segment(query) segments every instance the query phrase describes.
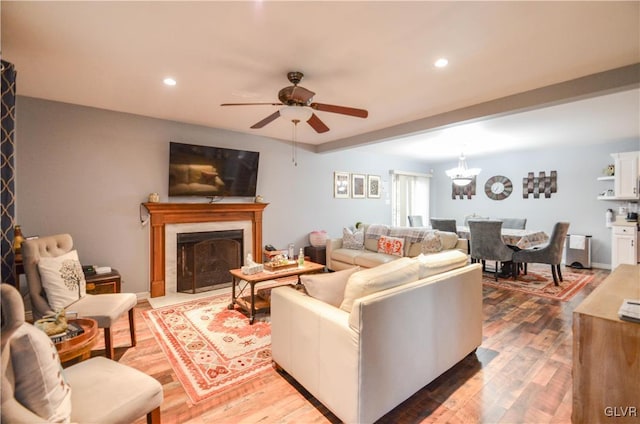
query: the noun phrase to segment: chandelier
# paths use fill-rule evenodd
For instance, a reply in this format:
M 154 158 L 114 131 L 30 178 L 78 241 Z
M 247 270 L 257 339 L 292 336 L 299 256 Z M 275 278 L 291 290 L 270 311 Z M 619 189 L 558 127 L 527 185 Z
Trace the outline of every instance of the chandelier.
M 481 168 L 473 168 L 469 169 L 467 165 L 466 160 L 463 153 L 461 153 L 458 163 L 457 167 L 445 171 L 447 176 L 451 178 L 454 185 L 460 186 L 465 186 L 471 183 L 474 177 L 481 172 Z

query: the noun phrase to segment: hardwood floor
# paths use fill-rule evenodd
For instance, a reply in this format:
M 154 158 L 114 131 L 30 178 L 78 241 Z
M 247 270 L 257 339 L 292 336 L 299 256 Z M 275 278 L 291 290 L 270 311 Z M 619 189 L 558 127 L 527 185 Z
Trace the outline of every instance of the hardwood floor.
M 595 279 L 568 302 L 556 301 L 507 290 L 484 287 L 484 340 L 477 352 L 469 356 L 379 420 L 385 423 L 570 423 L 572 407 L 572 311 L 610 272 L 606 270 L 573 270 L 595 274 Z M 340 421 L 292 379 L 271 369 L 262 378 L 247 383 L 211 400 L 192 405 L 142 316 L 142 311 L 150 309 L 150 305 L 145 301 L 140 303 L 136 311 L 138 342 L 136 348 L 116 347 L 118 362 L 137 368 L 159 380 L 164 386 L 164 400 L 161 411 L 163 423 L 336 423 Z M 129 346 L 128 324 L 125 316 L 114 328 L 116 346 Z M 97 349 L 92 355 L 105 354 Z M 146 421 L 142 418 L 137 422 L 141 424 Z

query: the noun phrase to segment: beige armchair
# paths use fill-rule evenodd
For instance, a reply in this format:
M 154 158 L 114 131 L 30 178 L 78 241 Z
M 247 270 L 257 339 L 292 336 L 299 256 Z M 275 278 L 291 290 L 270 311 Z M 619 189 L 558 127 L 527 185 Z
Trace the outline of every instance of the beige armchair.
M 163 386 L 155 379 L 135 369 L 101 357 L 95 357 L 62 370 L 55 346 L 44 332 L 25 322 L 23 301 L 19 292 L 11 285 L 1 284 L 0 292 L 2 321 L 1 340 L 2 387 L 1 392 L 1 423 L 35 423 L 58 422 L 90 423 L 130 423 L 146 414 L 148 423 L 161 423 L 160 406 L 163 400 Z
M 56 258 L 73 251 L 73 242 L 70 234 L 61 234 L 25 241 L 22 245 L 23 265 L 25 270 L 34 321 L 54 312 L 46 294 L 38 265 L 42 258 Z M 115 356 L 113 340 L 111 329 L 113 323 L 128 311 L 131 342 L 131 346 L 136 346 L 134 308 L 137 303 L 137 296 L 132 293 L 118 293 L 116 294 L 102 294 L 96 295 L 86 294 L 66 307 L 67 310 L 77 312 L 79 317 L 91 318 L 97 321 L 98 327 L 104 329 L 105 355 L 112 360 Z

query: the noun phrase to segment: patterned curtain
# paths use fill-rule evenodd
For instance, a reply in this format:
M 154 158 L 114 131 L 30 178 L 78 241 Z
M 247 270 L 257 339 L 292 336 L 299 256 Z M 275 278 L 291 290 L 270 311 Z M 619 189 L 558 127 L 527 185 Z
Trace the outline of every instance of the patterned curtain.
M 13 64 L 2 60 L 1 65 L 1 147 L 1 190 L 0 194 L 1 202 L 1 211 L 0 222 L 1 238 L 0 243 L 2 259 L 1 266 L 1 281 L 15 285 L 13 244 L 13 232 L 15 216 L 15 167 L 14 163 L 15 151 L 15 108 L 16 86 L 16 72 Z

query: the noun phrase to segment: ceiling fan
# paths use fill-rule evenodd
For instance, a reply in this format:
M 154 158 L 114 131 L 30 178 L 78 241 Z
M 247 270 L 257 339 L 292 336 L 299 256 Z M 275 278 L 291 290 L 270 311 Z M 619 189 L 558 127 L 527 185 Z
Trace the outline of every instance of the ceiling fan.
M 279 106 L 286 106 L 277 111 L 251 126 L 252 129 L 258 129 L 263 127 L 281 116 L 291 120 L 295 123 L 305 120 L 317 133 L 323 133 L 330 130 L 313 111 L 314 110 L 341 114 L 363 118 L 367 118 L 368 114 L 367 110 L 334 105 L 312 102 L 312 99 L 315 93 L 305 88 L 298 85 L 304 76 L 302 72 L 295 71 L 287 73 L 287 78 L 294 85 L 283 88 L 279 91 L 278 96 L 280 103 L 225 103 L 220 105 L 223 106 L 266 105 Z

